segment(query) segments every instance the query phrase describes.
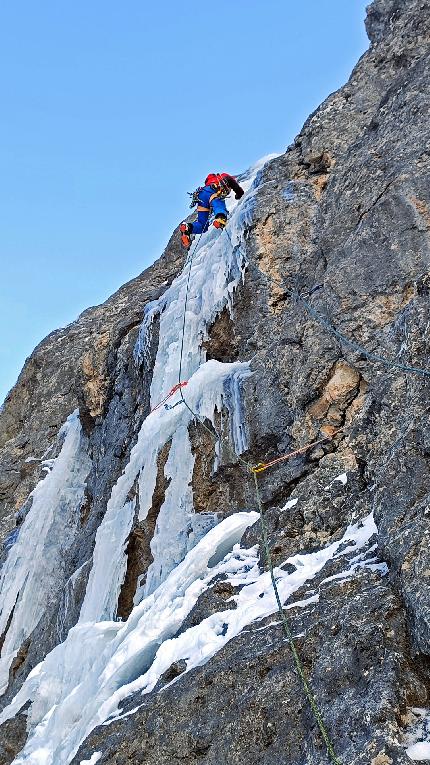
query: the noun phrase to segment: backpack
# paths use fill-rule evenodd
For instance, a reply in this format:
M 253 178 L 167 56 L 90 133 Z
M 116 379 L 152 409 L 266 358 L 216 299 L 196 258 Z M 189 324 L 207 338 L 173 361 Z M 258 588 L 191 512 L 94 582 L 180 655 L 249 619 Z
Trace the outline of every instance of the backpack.
M 217 175 L 217 181 L 210 184 L 211 188 L 216 192 L 218 198 L 224 199 L 231 193 L 231 189 L 226 180 L 219 175 Z M 200 186 L 192 192 L 187 192 L 190 198 L 190 209 L 198 205 L 199 201 L 199 194 L 205 187 Z
M 210 184 L 212 189 L 217 193 L 217 197 L 221 199 L 225 199 L 230 193 L 231 189 L 226 179 L 221 176 L 220 174 L 216 174 L 216 181 Z

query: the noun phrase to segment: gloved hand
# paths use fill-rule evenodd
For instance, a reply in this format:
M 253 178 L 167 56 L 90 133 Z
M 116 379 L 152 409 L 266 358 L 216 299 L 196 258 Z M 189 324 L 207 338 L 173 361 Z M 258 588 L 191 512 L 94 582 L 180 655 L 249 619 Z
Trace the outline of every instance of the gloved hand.
M 238 200 L 244 195 L 244 192 L 241 188 L 240 192 L 238 191 L 235 195 L 235 199 Z

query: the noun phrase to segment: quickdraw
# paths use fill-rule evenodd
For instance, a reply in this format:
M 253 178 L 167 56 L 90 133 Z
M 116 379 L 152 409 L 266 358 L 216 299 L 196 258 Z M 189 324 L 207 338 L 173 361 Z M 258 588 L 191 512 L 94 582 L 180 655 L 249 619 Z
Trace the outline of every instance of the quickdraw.
M 168 411 L 169 411 L 184 403 L 184 402 L 182 399 L 173 404 L 174 405 L 170 405 L 166 403 L 164 404 L 164 408 Z
M 190 198 L 190 206 L 189 204 L 190 209 L 191 209 L 198 205 L 199 201 L 198 197 L 203 188 L 204 187 L 198 187 L 195 191 L 191 192 L 187 192 Z

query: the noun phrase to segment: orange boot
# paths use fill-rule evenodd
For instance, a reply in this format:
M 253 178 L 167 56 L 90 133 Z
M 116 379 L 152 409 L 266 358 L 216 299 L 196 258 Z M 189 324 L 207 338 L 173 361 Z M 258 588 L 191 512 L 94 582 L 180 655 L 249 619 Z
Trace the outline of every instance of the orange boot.
M 192 225 L 186 222 L 182 222 L 179 227 L 181 232 L 181 241 L 183 245 L 186 249 L 189 249 L 194 238 L 192 234 Z

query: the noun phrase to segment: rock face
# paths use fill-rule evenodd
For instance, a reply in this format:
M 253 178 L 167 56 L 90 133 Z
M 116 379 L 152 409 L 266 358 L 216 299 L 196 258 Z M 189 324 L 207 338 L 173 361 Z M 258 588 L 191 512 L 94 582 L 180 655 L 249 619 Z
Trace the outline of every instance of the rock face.
M 395 765 L 410 762 L 403 745 L 414 708 L 430 707 L 430 570 L 429 377 L 373 361 L 335 336 L 333 329 L 377 355 L 405 366 L 430 370 L 430 86 L 430 2 L 421 0 L 375 0 L 368 10 L 366 25 L 371 44 L 344 87 L 330 96 L 309 119 L 287 153 L 266 163 L 247 198 L 252 198 L 252 214 L 244 217 L 242 248 L 247 264 L 244 280 L 235 291 L 231 312 L 223 304 L 195 345 L 201 344 L 201 359 L 225 364 L 250 361 L 253 374 L 242 381 L 243 424 L 248 438 L 242 458 L 253 464 L 269 461 L 327 436 L 320 445 L 257 475 L 274 563 L 293 577 L 305 560 L 293 557 L 327 551 L 373 511 L 377 531 L 360 557 L 344 543 L 286 602 L 291 629 L 339 761 L 359 765 Z M 1 532 L 13 551 L 15 512 L 23 525 L 35 498 L 26 499 L 42 475 L 42 460 L 56 457 L 62 447 L 55 437 L 66 418 L 78 407 L 83 430 L 82 445 L 92 462 L 79 511 L 79 528 L 64 554 L 57 581 L 35 628 L 25 638 L 10 667 L 4 706 L 15 696 L 33 667 L 67 636 L 79 616 L 92 566 L 95 539 L 111 494 L 135 452 L 131 453 L 150 408 L 149 390 L 159 343 L 160 318 L 155 316 L 143 363 L 136 364 L 133 353 L 144 309 L 164 295 L 184 265 L 175 235 L 159 261 L 102 305 L 83 314 L 74 324 L 49 336 L 34 350 L 0 414 L 0 466 Z M 101 763 L 236 765 L 319 765 L 330 760 L 307 700 L 275 607 L 263 617 L 253 618 L 208 658 L 190 669 L 187 653 L 171 663 L 145 695 L 133 688 L 121 704 L 121 718 L 91 731 L 74 757 L 51 760 L 57 765 L 87 761 L 98 751 Z M 188 430 L 193 459 L 189 492 L 201 524 L 257 508 L 253 480 L 232 452 L 232 442 L 225 430 L 214 469 L 212 433 L 233 416 L 227 403 L 216 412 L 215 423 L 191 421 Z M 134 511 L 126 545 L 127 566 L 120 580 L 116 617 L 126 620 L 132 612 L 136 589 L 143 586 L 156 552 L 151 542 L 174 481 L 177 450 L 172 434 L 158 451 L 150 507 L 144 519 L 140 518 L 138 480 L 127 495 Z M 244 584 L 220 572 L 169 636 L 182 637 L 224 613 L 221 638 Z M 11 763 L 25 741 L 25 716 L 21 712 L 0 727 L 0 763 Z M 240 546 L 250 549 L 261 541 L 256 523 L 245 532 Z M 135 681 L 148 669 L 143 660 L 122 682 Z

